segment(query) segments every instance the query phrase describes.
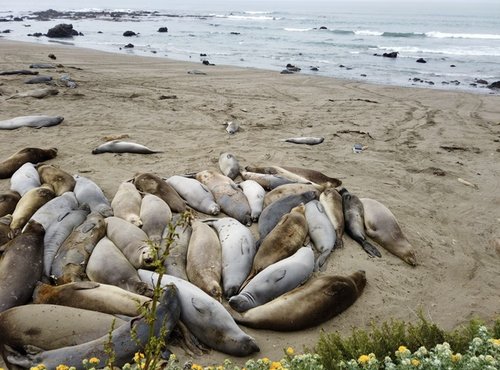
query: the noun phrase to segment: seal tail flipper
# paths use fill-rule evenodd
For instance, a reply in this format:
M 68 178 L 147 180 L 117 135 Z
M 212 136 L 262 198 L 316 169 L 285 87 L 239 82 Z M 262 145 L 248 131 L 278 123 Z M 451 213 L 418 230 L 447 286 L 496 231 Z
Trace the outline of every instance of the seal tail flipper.
M 30 368 L 34 363 L 33 358 L 33 353 L 43 351 L 39 348 L 34 346 L 29 345 L 23 346 L 26 352 L 26 356 L 22 354 L 8 345 L 4 345 L 5 352 L 7 361 L 11 364 L 20 366 L 24 368 Z
M 377 248 L 367 241 L 366 240 L 361 243 L 362 248 L 371 256 L 374 257 L 382 257 L 381 254 Z
M 331 252 L 332 251 L 325 251 L 319 255 L 316 261 L 314 271 L 323 271 L 324 269 L 325 264 Z

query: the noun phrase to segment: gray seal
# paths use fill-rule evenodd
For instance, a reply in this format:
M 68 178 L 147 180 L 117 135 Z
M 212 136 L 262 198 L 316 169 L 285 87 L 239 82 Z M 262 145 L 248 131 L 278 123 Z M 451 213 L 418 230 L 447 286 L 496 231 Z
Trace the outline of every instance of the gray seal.
M 238 185 L 242 190 L 247 199 L 250 206 L 251 212 L 251 217 L 253 222 L 257 222 L 262 212 L 264 206 L 263 204 L 265 196 L 265 189 L 257 182 L 253 180 L 246 180 L 238 184 Z
M 62 195 L 54 198 L 46 203 L 35 212 L 31 218 L 31 219 L 41 223 L 46 231 L 52 223 L 63 217 L 70 211 L 78 208 L 78 202 L 73 192 L 67 192 Z
M 219 167 L 222 173 L 233 180 L 239 175 L 240 169 L 239 163 L 235 156 L 231 153 L 225 152 L 220 154 L 219 159 Z
M 234 296 L 229 299 L 229 305 L 238 312 L 242 312 L 268 302 L 295 288 L 305 282 L 312 275 L 314 268 L 314 253 L 310 247 L 300 247 L 296 253 L 267 267 L 257 274 L 245 287 L 239 294 Z
M 178 289 L 181 308 L 181 320 L 195 336 L 204 344 L 216 350 L 232 356 L 247 356 L 260 350 L 255 340 L 240 329 L 223 305 L 194 285 L 187 281 L 168 275 L 163 275 L 161 282 L 162 287 L 168 284 L 175 284 Z M 142 280 L 152 286 L 158 279 L 158 274 L 147 270 L 139 269 L 138 272 Z
M 31 162 L 27 162 L 21 166 L 12 174 L 10 182 L 10 190 L 15 191 L 21 195 L 21 197 L 25 195 L 29 190 L 40 187 L 41 183 L 39 175 L 35 167 Z
M 104 194 L 102 190 L 96 183 L 89 179 L 85 177 L 75 174 L 73 176 L 76 181 L 74 192 L 77 199 L 80 204 L 88 204 L 92 212 L 97 212 L 101 213 L 104 217 L 108 217 L 113 216 L 113 212 L 109 201 Z
M 40 115 L 38 116 L 22 116 L 0 121 L 0 129 L 9 130 L 17 129 L 23 127 L 39 128 L 46 127 L 54 126 L 60 124 L 64 119 L 64 117 L 58 116 L 50 116 Z
M 124 153 L 147 154 L 162 153 L 162 151 L 153 150 L 141 144 L 126 141 L 118 140 L 113 140 L 100 145 L 92 151 L 92 154 L 111 153 Z
M 192 208 L 200 212 L 211 215 L 216 215 L 220 213 L 220 206 L 216 203 L 213 195 L 207 187 L 196 179 L 184 177 L 177 174 L 166 179 L 166 182 L 174 188 L 178 193 L 187 203 Z
M 119 186 L 111 202 L 111 207 L 113 210 L 113 215 L 129 222 L 138 227 L 142 227 L 142 221 L 140 217 L 142 198 L 140 193 L 132 183 L 128 182 L 122 182 Z
M 331 222 L 334 227 L 336 234 L 335 248 L 339 248 L 343 247 L 343 242 L 344 226 L 345 222 L 342 201 L 342 197 L 336 189 L 332 186 L 325 189 L 320 195 L 319 200 L 323 206 L 326 213 Z
M 260 184 L 264 189 L 268 190 L 272 190 L 284 184 L 297 183 L 297 180 L 291 180 L 287 178 L 280 176 L 259 173 L 246 171 L 240 171 L 241 177 L 245 180 L 253 180 Z
M 336 233 L 334 228 L 324 209 L 323 205 L 317 200 L 312 200 L 306 204 L 305 214 L 308 225 L 308 231 L 315 249 L 319 252 L 319 256 L 316 259 L 315 269 L 320 271 L 334 247 L 336 239 Z
M 172 219 L 172 213 L 167 203 L 162 199 L 152 194 L 145 194 L 142 200 L 140 210 L 140 218 L 142 222 L 142 229 L 153 243 L 160 245 L 163 239 L 163 235 L 165 230 Z
M 290 138 L 284 139 L 281 141 L 298 144 L 315 145 L 321 144 L 324 140 L 324 137 L 294 137 Z

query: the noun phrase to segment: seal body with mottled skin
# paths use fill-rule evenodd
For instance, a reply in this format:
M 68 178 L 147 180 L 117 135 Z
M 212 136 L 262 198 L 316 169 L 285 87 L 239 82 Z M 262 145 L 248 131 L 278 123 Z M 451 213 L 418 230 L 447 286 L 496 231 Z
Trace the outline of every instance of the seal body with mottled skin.
M 206 214 L 215 215 L 220 214 L 220 206 L 216 203 L 213 195 L 209 189 L 202 183 L 195 179 L 174 175 L 165 180 L 169 184 L 175 189 L 182 198 L 186 201 L 189 206 L 198 211 Z
M 198 220 L 194 220 L 191 225 L 192 227 L 192 234 L 189 243 L 187 253 L 186 268 L 187 276 L 190 282 L 197 286 L 211 296 L 220 301 L 222 296 L 221 280 L 222 270 L 222 254 L 220 242 L 214 230 L 204 223 Z
M 135 353 L 144 351 L 144 347 L 148 339 L 150 326 L 144 317 L 136 317 L 128 323 L 116 328 L 112 332 L 92 341 L 73 346 L 27 354 L 13 353 L 7 356 L 7 360 L 16 365 L 29 368 L 43 363 L 47 369 L 54 369 L 61 364 L 81 370 L 87 369 L 81 361 L 95 357 L 104 362 L 109 358 L 104 348 L 109 344 L 113 349 L 113 363 L 120 368 L 126 363 L 132 362 Z M 180 313 L 180 305 L 177 290 L 174 286 L 167 286 L 164 291 L 159 301 L 155 315 L 155 319 L 153 327 L 153 336 L 162 337 L 163 333 L 168 333 L 163 337 L 165 341 L 179 321 Z
M 365 251 L 371 256 L 381 257 L 381 255 L 377 248 L 370 243 L 366 238 L 363 206 L 359 198 L 355 195 L 351 193 L 344 188 L 339 191 L 341 192 L 345 224 L 345 229 L 349 236 L 359 244 L 360 244 Z
M 222 283 L 224 295 L 227 299 L 231 297 L 237 293 L 248 275 L 251 269 L 254 257 L 256 252 L 255 241 L 250 229 L 245 226 L 235 219 L 227 217 L 206 222 L 216 229 L 222 248 Z
M 59 305 L 45 304 L 28 304 L 9 309 L 0 314 L 0 344 L 5 344 L 17 349 L 21 349 L 28 344 L 46 350 L 50 350 L 84 343 L 103 336 L 108 333 L 114 323 L 115 329 L 126 322 L 112 315 L 93 311 Z M 35 320 L 32 318 L 44 318 Z
M 177 224 L 177 221 L 174 217 L 174 222 L 176 223 L 175 234 L 178 235 L 170 246 L 168 255 L 164 263 L 167 274 L 180 278 L 187 281 L 189 280 L 186 271 L 186 263 L 188 246 L 192 233 L 192 229 L 190 225 L 185 225 Z M 168 229 L 166 229 L 164 236 L 168 233 Z
M 120 140 L 113 140 L 100 145 L 92 151 L 92 154 L 111 153 L 124 153 L 147 154 L 162 153 L 162 151 L 153 150 L 143 145 L 137 143 L 124 141 Z
M 113 242 L 106 237 L 103 237 L 94 248 L 89 258 L 86 268 L 86 274 L 91 281 L 107 284 L 114 285 L 132 292 L 142 295 L 150 296 L 152 293 L 148 287 L 139 277 L 137 271 Z M 108 271 L 113 271 L 112 275 Z
M 339 248 L 343 247 L 343 242 L 344 226 L 345 222 L 342 201 L 342 197 L 337 190 L 333 187 L 328 187 L 320 194 L 319 201 L 323 206 L 326 213 L 331 222 L 334 227 L 336 234 L 335 248 Z
M 73 231 L 75 229 L 83 223 L 90 211 L 90 210 L 86 204 L 77 209 L 69 211 L 49 225 L 44 236 L 44 272 L 45 276 L 50 277 L 52 264 L 55 256 L 63 243 Z
M 285 184 L 274 189 L 266 194 L 264 198 L 264 208 L 276 201 L 290 195 L 296 195 L 301 194 L 305 192 L 310 191 L 316 192 L 316 198 L 319 197 L 320 192 L 322 189 L 322 187 L 314 184 L 293 183 L 289 184 Z
M 21 197 L 18 192 L 14 191 L 5 191 L 7 192 L 0 193 L 0 217 L 10 214 L 15 210 L 16 206 L 19 201 Z
M 232 356 L 247 356 L 260 350 L 255 340 L 244 332 L 238 326 L 223 305 L 194 285 L 187 281 L 168 275 L 163 275 L 161 282 L 162 287 L 168 284 L 175 284 L 178 288 L 181 307 L 181 320 L 198 339 L 206 345 L 216 350 Z M 151 286 L 158 280 L 158 273 L 140 269 L 138 272 L 142 280 L 146 282 Z
M 141 173 L 143 174 L 138 174 L 133 178 L 133 182 L 139 191 L 156 195 L 165 201 L 173 212 L 183 213 L 187 209 L 184 201 L 174 188 L 158 176 L 150 173 Z
M 39 175 L 35 167 L 31 162 L 27 162 L 20 167 L 11 177 L 10 184 L 11 182 L 10 189 L 11 191 L 15 191 L 21 195 L 21 197 L 23 196 L 30 190 L 41 186 L 41 183 Z
M 360 198 L 364 211 L 364 222 L 367 235 L 386 250 L 400 258 L 407 263 L 413 266 L 417 265 L 416 255 L 414 249 L 404 234 L 393 213 L 383 204 L 375 200 L 368 198 Z
M 239 175 L 240 169 L 239 163 L 236 157 L 231 153 L 225 152 L 220 154 L 219 159 L 219 167 L 222 173 L 233 180 Z
M 41 115 L 39 116 L 26 116 L 16 117 L 11 119 L 0 121 L 0 129 L 11 130 L 16 129 L 22 127 L 28 127 L 39 128 L 52 126 L 60 124 L 64 119 L 63 117 L 59 116 L 47 116 Z
M 43 283 L 39 283 L 33 294 L 33 303 L 40 304 L 54 304 L 84 309 L 116 315 L 135 316 L 140 315 L 140 308 L 151 301 L 151 299 L 142 295 L 136 294 L 113 285 L 108 285 L 90 281 L 68 283 L 63 285 L 55 286 Z
M 105 218 L 106 228 L 106 235 L 122 252 L 125 256 L 136 269 L 148 265 L 153 261 L 153 257 L 151 249 L 148 243 L 148 237 L 146 233 L 136 226 L 120 218 L 114 216 Z
M 260 184 L 263 188 L 267 190 L 271 190 L 284 184 L 297 183 L 297 181 L 288 179 L 280 176 L 265 174 L 246 171 L 240 171 L 241 177 L 245 180 L 253 180 Z
M 230 298 L 229 303 L 232 308 L 239 312 L 245 311 L 268 302 L 295 288 L 306 281 L 312 275 L 314 268 L 314 253 L 310 247 L 301 247 L 293 255 L 275 263 L 265 268 L 254 277 L 250 281 L 240 293 Z
M 246 180 L 238 184 L 238 185 L 242 190 L 248 201 L 251 211 L 251 217 L 253 222 L 257 222 L 259 217 L 262 212 L 264 205 L 265 189 L 257 182 L 253 180 Z
M 74 189 L 75 196 L 80 204 L 88 204 L 92 212 L 97 212 L 101 213 L 104 217 L 108 217 L 113 216 L 113 212 L 109 201 L 104 194 L 102 190 L 96 183 L 89 179 L 83 176 L 77 175 L 72 175 L 76 181 Z
M 300 194 L 287 196 L 271 204 L 263 210 L 259 218 L 258 226 L 260 239 L 260 243 L 278 223 L 282 217 L 284 215 L 288 213 L 295 207 L 302 203 L 305 204 L 315 198 L 317 193 L 314 190 Z
M 343 312 L 359 298 L 366 284 L 366 277 L 364 271 L 358 271 L 348 276 L 324 275 L 310 279 L 307 283 L 263 305 L 250 309 L 242 314 L 233 316 L 238 323 L 252 328 L 281 331 L 297 331 L 316 326 Z
M 11 234 L 11 238 L 19 234 L 21 230 L 35 213 L 40 208 L 56 196 L 50 186 L 42 185 L 42 186 L 29 190 L 19 201 L 12 215 L 12 221 L 10 226 L 12 231 Z
M 138 227 L 142 227 L 142 221 L 140 217 L 141 205 L 142 199 L 141 195 L 135 186 L 135 185 L 129 182 L 122 182 L 120 185 L 111 202 L 111 207 L 113 210 L 113 215 L 123 219 L 133 224 Z
M 35 212 L 31 218 L 31 219 L 41 223 L 45 230 L 47 230 L 51 224 L 72 210 L 77 209 L 78 207 L 78 202 L 73 192 L 67 192 L 62 195 L 54 198 L 46 203 Z
M 247 166 L 244 168 L 248 171 L 268 174 L 277 175 L 293 180 L 306 183 L 311 182 L 318 184 L 323 184 L 330 183 L 331 186 L 335 187 L 340 186 L 342 182 L 336 178 L 330 177 L 318 171 L 307 168 L 294 167 L 288 166 Z
M 155 243 L 160 244 L 162 241 L 164 232 L 168 225 L 172 219 L 172 213 L 167 203 L 162 199 L 152 194 L 145 194 L 141 202 L 140 215 L 142 223 L 142 229 L 147 235 L 149 239 Z
M 324 209 L 323 205 L 317 200 L 312 200 L 306 204 L 305 216 L 308 224 L 308 231 L 315 248 L 319 254 L 316 260 L 315 269 L 318 270 L 325 264 L 326 260 L 332 251 L 334 247 L 336 239 L 336 233 L 334 228 Z
M 240 188 L 229 178 L 213 170 L 204 170 L 196 174 L 196 179 L 207 186 L 212 193 L 217 203 L 225 214 L 236 219 L 243 224 L 248 226 L 252 224 L 251 217 L 251 210 L 247 199 Z
M 57 284 L 64 284 L 70 282 L 88 280 L 85 272 L 88 260 L 93 250 L 97 244 L 106 234 L 106 227 L 103 216 L 97 212 L 94 212 L 89 214 L 84 222 L 71 232 L 60 247 L 55 256 L 51 268 L 51 276 Z
M 37 281 L 41 279 L 43 263 L 43 240 L 45 231 L 42 225 L 31 220 L 26 227 L 24 232 L 13 239 L 5 245 L 4 252 L 0 261 L 0 313 L 12 307 L 22 305 L 28 302 L 31 297 Z
M 305 217 L 305 207 L 303 203 L 298 206 L 293 208 L 290 212 L 283 215 L 278 223 L 263 240 L 256 254 L 253 262 L 252 269 L 247 279 L 246 283 L 254 276 L 268 266 L 294 254 L 304 243 L 308 233 L 308 226 Z
M 53 188 L 56 195 L 59 196 L 63 194 L 68 191 L 73 191 L 76 183 L 75 179 L 68 173 L 63 170 L 52 165 L 43 164 L 37 166 L 37 170 L 39 174 L 42 184 L 45 183 L 50 184 Z

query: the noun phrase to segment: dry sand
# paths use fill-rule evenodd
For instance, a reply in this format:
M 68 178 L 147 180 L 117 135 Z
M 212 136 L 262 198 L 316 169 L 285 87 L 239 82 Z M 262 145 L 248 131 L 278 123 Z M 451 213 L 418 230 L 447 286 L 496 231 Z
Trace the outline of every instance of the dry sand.
M 25 76 L 0 76 L 0 119 L 36 114 L 63 115 L 65 121 L 58 126 L 36 130 L 25 128 L 0 133 L 0 160 L 27 146 L 58 147 L 59 153 L 52 163 L 71 173 L 81 173 L 98 183 L 111 200 L 120 183 L 139 171 L 151 171 L 166 176 L 216 167 L 219 154 L 225 150 L 234 153 L 242 164 L 277 164 L 313 168 L 340 179 L 353 194 L 379 200 L 392 210 L 417 252 L 419 265 L 415 269 L 383 250 L 381 259 L 372 259 L 346 235 L 344 248 L 333 253 L 329 259 L 327 272 L 346 275 L 361 268 L 366 271 L 368 283 L 361 298 L 344 313 L 318 327 L 300 332 L 284 333 L 244 329 L 256 339 L 262 351 L 254 357 L 281 358 L 285 347 L 292 346 L 298 351 L 314 346 L 322 330 L 349 333 L 352 327 L 366 327 L 372 321 L 381 322 L 392 318 L 415 321 L 419 310 L 444 329 L 451 329 L 475 317 L 489 321 L 500 314 L 500 209 L 500 96 L 410 88 L 380 86 L 300 74 L 282 75 L 273 71 L 202 65 L 168 60 L 107 53 L 64 46 L 18 43 L 0 40 L 0 70 L 23 69 L 36 62 L 51 62 L 47 55 L 53 52 L 64 67 L 40 72 L 57 78 L 66 72 L 79 84 L 77 89 L 60 88 L 59 95 L 39 100 L 31 98 L 5 100 L 12 94 L 34 88 L 24 84 Z M 103 142 L 103 136 L 128 134 L 131 140 L 165 152 L 151 155 L 115 154 L 92 155 L 91 150 Z M 284 138 L 297 136 L 325 136 L 325 141 L 316 147 L 280 142 Z M 193 361 L 206 365 L 220 362 L 229 356 L 214 351 Z M 232 137 L 227 134 L 222 123 L 237 119 L 242 129 Z M 368 146 L 361 154 L 354 154 L 351 149 L 356 142 Z M 9 189 L 9 180 L 0 180 L 0 192 Z M 195 68 L 207 75 L 193 75 L 186 73 Z M 160 99 L 161 95 L 178 97 L 174 99 Z M 477 186 L 464 185 L 458 178 Z

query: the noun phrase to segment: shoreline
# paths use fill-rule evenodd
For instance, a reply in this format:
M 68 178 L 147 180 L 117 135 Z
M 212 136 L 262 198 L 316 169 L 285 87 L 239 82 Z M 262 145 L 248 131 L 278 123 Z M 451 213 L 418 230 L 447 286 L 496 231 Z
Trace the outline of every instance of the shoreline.
M 0 157 L 5 158 L 26 146 L 58 147 L 58 156 L 49 162 L 72 174 L 81 173 L 99 184 L 111 200 L 119 184 L 140 171 L 150 171 L 166 176 L 194 172 L 217 166 L 219 153 L 231 151 L 243 166 L 250 164 L 273 164 L 312 168 L 341 179 L 345 187 L 358 196 L 377 199 L 391 209 L 416 251 L 419 265 L 414 269 L 381 248 L 382 259 L 371 259 L 350 237 L 344 236 L 345 248 L 332 252 L 325 272 L 346 275 L 358 269 L 365 269 L 368 282 L 363 294 L 347 311 L 318 327 L 290 333 L 242 329 L 256 339 L 261 349 L 253 358 L 281 359 L 283 348 L 291 346 L 298 352 L 316 345 L 321 330 L 349 333 L 352 327 L 368 327 L 371 321 L 379 322 L 392 319 L 415 320 L 418 309 L 445 329 L 450 329 L 474 317 L 490 320 L 498 315 L 500 251 L 495 248 L 495 242 L 500 239 L 499 226 L 500 121 L 499 96 L 456 91 L 373 85 L 329 77 L 296 74 L 285 77 L 274 71 L 226 66 L 212 66 L 153 57 L 133 56 L 65 46 L 27 43 L 0 39 L 0 70 L 27 69 L 30 63 L 50 62 L 59 63 L 64 67 L 39 72 L 58 78 L 66 73 L 79 84 L 76 90 L 58 86 L 59 95 L 40 99 L 6 99 L 15 93 L 37 87 L 24 85 L 25 76 L 0 76 L 1 119 L 33 114 L 52 114 L 66 117 L 61 125 L 37 130 L 25 128 L 0 132 Z M 91 155 L 91 150 L 102 143 L 103 136 L 129 134 L 129 140 L 166 152 L 152 155 L 114 154 Z M 208 355 L 192 357 L 193 361 L 207 366 L 220 363 L 226 357 L 243 364 L 247 358 L 237 359 L 212 350 Z M 325 136 L 321 145 L 306 146 L 280 142 L 284 137 Z M 241 131 L 229 137 L 221 124 L 231 120 L 240 122 Z M 351 147 L 358 142 L 367 147 L 362 153 L 354 154 Z M 0 192 L 8 189 L 10 180 L 0 180 Z M 181 359 L 189 358 L 176 347 L 173 352 Z M 187 74 L 192 69 L 202 70 L 206 75 Z M 465 186 L 457 178 L 464 179 L 478 187 Z M 46 56 L 53 52 L 57 58 L 54 62 Z M 161 96 L 177 96 L 161 100 Z

